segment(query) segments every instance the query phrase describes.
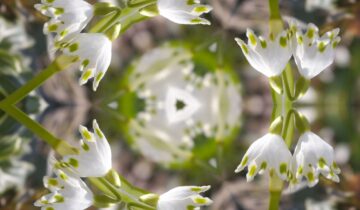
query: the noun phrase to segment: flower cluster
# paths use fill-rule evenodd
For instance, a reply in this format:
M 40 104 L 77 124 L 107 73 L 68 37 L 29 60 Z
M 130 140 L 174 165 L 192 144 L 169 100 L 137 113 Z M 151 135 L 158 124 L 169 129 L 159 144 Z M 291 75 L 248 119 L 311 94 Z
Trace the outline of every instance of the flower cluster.
M 59 209 L 76 210 L 80 210 L 85 209 L 91 206 L 93 202 L 93 194 L 86 184 L 79 177 L 75 176 L 67 175 L 64 171 L 60 170 L 55 170 L 56 177 L 44 177 L 43 181 L 45 186 L 50 192 L 50 193 L 41 197 L 34 205 L 40 207 L 45 210 L 55 210 Z
M 271 173 L 275 172 L 282 179 L 290 182 L 291 186 L 294 186 L 300 182 L 305 177 L 309 187 L 311 187 L 318 183 L 320 173 L 325 176 L 325 177 L 339 183 L 339 176 L 340 170 L 334 160 L 334 152 L 332 147 L 318 136 L 310 131 L 306 131 L 301 135 L 297 144 L 293 156 L 290 152 L 284 140 L 280 135 L 271 133 L 265 135 L 254 142 L 249 148 L 235 172 L 240 172 L 246 167 L 248 167 L 247 180 L 251 181 L 257 173 L 262 174 L 266 171 Z
M 300 30 L 298 25 L 290 24 L 290 28 L 281 32 L 275 37 L 272 33 L 268 38 L 258 37 L 250 30 L 247 31 L 248 40 L 247 45 L 242 39 L 235 38 L 246 58 L 252 67 L 258 71 L 271 79 L 277 78 L 281 75 L 290 59 L 293 56 L 301 76 L 297 83 L 296 87 L 304 90 L 295 90 L 295 97 L 289 99 L 294 100 L 307 88 L 305 84 L 324 70 L 333 63 L 336 45 L 340 42 L 339 29 L 330 30 L 320 37 L 317 27 L 313 24 L 308 24 L 305 30 Z M 250 181 L 258 173 L 262 173 L 267 170 L 272 174 L 275 172 L 281 179 L 290 181 L 291 186 L 295 186 L 305 177 L 309 187 L 314 186 L 318 181 L 320 174 L 338 183 L 340 170 L 334 161 L 334 155 L 333 148 L 318 136 L 305 128 L 301 132 L 301 136 L 295 148 L 294 155 L 290 152 L 282 137 L 275 132 L 267 134 L 256 141 L 252 144 L 246 153 L 236 171 L 240 173 L 246 166 L 248 167 L 247 180 Z M 302 119 L 297 115 L 299 121 L 306 124 Z
M 81 178 L 92 177 L 105 177 L 112 169 L 112 155 L 110 146 L 105 136 L 99 127 L 95 119 L 93 122 L 93 132 L 90 132 L 85 126 L 80 126 L 79 130 L 82 137 L 80 141 L 79 153 L 76 155 L 65 155 L 61 161 L 55 161 L 53 171 L 56 177 L 45 176 L 43 180 L 45 187 L 51 192 L 41 197 L 34 205 L 46 210 L 80 210 L 85 209 L 93 205 L 94 199 L 94 195 L 87 185 Z M 198 186 L 184 186 L 177 187 L 161 195 L 156 195 L 157 198 L 156 209 L 161 210 L 177 210 L 196 209 L 202 206 L 210 205 L 212 202 L 209 198 L 201 196 L 200 193 L 207 191 L 211 186 L 196 187 Z
M 86 83 L 89 79 L 94 78 L 93 86 L 93 90 L 96 90 L 101 79 L 102 79 L 110 64 L 112 51 L 112 45 L 110 39 L 105 35 L 101 33 L 81 33 L 90 21 L 94 15 L 94 9 L 92 5 L 83 0 L 42 0 L 41 4 L 36 4 L 35 8 L 39 10 L 42 14 L 47 16 L 51 19 L 44 25 L 44 34 L 55 34 L 55 47 L 68 55 L 75 56 L 80 66 L 80 70 L 83 72 L 79 82 L 82 85 Z
M 53 33 L 57 34 L 55 40 L 58 41 L 68 38 L 77 34 L 81 32 L 91 20 L 93 16 L 93 8 L 90 4 L 85 1 L 81 0 L 42 0 L 40 4 L 36 4 L 35 7 L 38 10 L 44 15 L 50 17 L 50 20 L 44 24 L 43 30 L 45 34 Z
M 107 140 L 94 119 L 93 124 L 94 133 L 88 131 L 85 127 L 80 126 L 80 132 L 82 136 L 81 145 L 79 148 L 80 151 L 78 155 L 72 155 L 64 156 L 62 161 L 54 163 L 54 170 L 56 177 L 44 177 L 44 186 L 49 189 L 51 193 L 44 196 L 34 204 L 47 210 L 64 209 L 72 209 L 76 210 L 85 209 L 92 205 L 93 201 L 93 193 L 81 179 L 81 177 L 101 177 L 106 175 L 112 167 L 112 158 L 110 146 Z
M 80 67 L 80 69 L 83 73 L 79 81 L 80 85 L 86 84 L 88 80 L 93 78 L 93 90 L 95 91 L 106 72 L 111 62 L 112 46 L 112 41 L 113 37 L 105 35 L 105 30 L 100 33 L 86 33 L 82 32 L 96 13 L 96 7 L 83 0 L 41 0 L 41 4 L 36 4 L 34 7 L 44 15 L 50 17 L 49 21 L 44 24 L 44 33 L 51 36 L 55 35 L 54 42 L 55 50 L 60 50 L 66 54 L 71 56 L 75 56 L 76 60 Z M 178 24 L 211 24 L 208 20 L 200 17 L 200 15 L 210 12 L 212 8 L 207 5 L 203 5 L 197 0 L 190 1 L 182 0 L 157 0 L 157 10 L 160 15 Z M 143 9 L 137 8 L 138 12 Z M 121 26 L 121 21 L 118 25 Z
M 282 73 L 290 59 L 293 56 L 301 76 L 309 80 L 316 76 L 332 64 L 334 57 L 334 52 L 336 47 L 340 41 L 339 32 L 339 28 L 326 32 L 324 35 L 320 36 L 317 27 L 313 24 L 308 24 L 306 30 L 300 30 L 298 25 L 291 24 L 290 28 L 280 33 L 276 36 L 272 34 L 266 38 L 259 36 L 258 38 L 251 29 L 247 31 L 248 42 L 246 43 L 242 40 L 238 38 L 235 39 L 241 48 L 243 53 L 250 64 L 254 69 L 268 77 L 274 77 L 278 76 Z

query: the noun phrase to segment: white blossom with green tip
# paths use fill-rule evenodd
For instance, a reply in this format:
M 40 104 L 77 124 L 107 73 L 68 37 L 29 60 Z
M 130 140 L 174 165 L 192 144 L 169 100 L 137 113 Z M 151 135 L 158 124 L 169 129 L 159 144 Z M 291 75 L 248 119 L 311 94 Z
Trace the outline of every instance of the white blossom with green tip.
M 318 28 L 313 24 L 308 24 L 307 29 L 305 33 L 298 31 L 295 32 L 296 36 L 293 37 L 295 45 L 293 51 L 295 62 L 301 75 L 307 79 L 311 79 L 319 74 L 333 63 L 335 54 L 335 49 L 340 41 L 339 33 L 339 29 L 337 28 L 325 33 L 321 38 L 318 33 Z
M 249 148 L 245 154 L 240 164 L 235 171 L 237 173 L 242 171 L 246 167 L 248 167 L 247 181 L 252 181 L 254 177 L 257 173 L 262 174 L 266 171 L 273 171 L 283 180 L 287 180 L 287 174 L 289 169 L 291 158 L 291 154 L 288 148 L 283 139 L 280 135 L 268 133 L 254 142 Z
M 72 56 L 77 56 L 81 64 L 80 69 L 83 73 L 79 81 L 80 85 L 85 84 L 90 78 L 94 78 L 93 85 L 93 90 L 95 91 L 106 72 L 111 62 L 112 50 L 112 43 L 106 35 L 99 33 L 80 33 L 75 36 L 66 46 L 63 50 L 65 54 Z
M 212 204 L 212 200 L 206 197 L 201 196 L 200 193 L 204 192 L 210 189 L 210 186 L 182 186 L 180 187 L 176 187 L 161 195 L 160 195 L 157 206 L 157 210 L 187 210 L 192 209 L 196 210 L 200 209 L 201 206 L 207 206 L 211 204 Z
M 271 34 L 268 38 L 260 37 L 262 36 L 257 37 L 252 30 L 248 29 L 246 34 L 248 39 L 247 44 L 239 38 L 234 38 L 242 50 L 243 53 L 250 65 L 256 70 L 264 75 L 268 77 L 272 77 L 280 75 L 283 71 L 285 67 L 292 55 L 291 50 L 290 42 L 287 35 L 286 31 L 281 32 L 275 37 Z
M 49 189 L 50 193 L 41 197 L 41 198 L 34 203 L 34 205 L 41 208 L 41 210 L 81 210 L 86 209 L 93 204 L 93 194 L 88 187 L 80 178 L 68 175 L 64 171 L 56 170 L 55 172 L 57 176 L 53 178 L 54 177 L 44 177 L 43 181 L 46 188 Z
M 112 155 L 110 146 L 106 138 L 100 129 L 96 121 L 94 119 L 93 124 L 94 133 L 90 132 L 86 127 L 82 126 L 81 125 L 79 129 L 82 136 L 81 144 L 80 153 L 79 155 L 68 155 L 63 158 L 63 162 L 69 167 L 70 167 L 75 174 L 81 177 L 101 177 L 106 175 L 112 167 Z
M 180 24 L 201 24 L 210 25 L 210 22 L 206 19 L 200 17 L 202 14 L 210 12 L 212 10 L 212 6 L 200 4 L 200 0 L 158 0 L 157 5 L 160 15 L 168 19 L 173 22 Z
M 93 16 L 93 6 L 85 1 L 81 0 L 42 0 L 40 4 L 35 4 L 35 8 L 43 14 L 51 18 L 44 26 L 44 34 L 54 33 L 58 34 L 54 40 L 59 41 L 70 36 L 81 32 L 91 20 Z
M 334 152 L 332 147 L 318 136 L 309 131 L 302 134 L 297 144 L 293 157 L 292 164 L 292 168 L 293 178 L 291 184 L 295 184 L 299 182 L 304 176 L 307 180 L 308 186 L 312 187 L 318 183 L 319 178 L 318 177 L 320 173 L 327 178 L 332 180 L 336 182 L 339 182 L 338 174 L 341 172 L 337 165 L 334 161 Z

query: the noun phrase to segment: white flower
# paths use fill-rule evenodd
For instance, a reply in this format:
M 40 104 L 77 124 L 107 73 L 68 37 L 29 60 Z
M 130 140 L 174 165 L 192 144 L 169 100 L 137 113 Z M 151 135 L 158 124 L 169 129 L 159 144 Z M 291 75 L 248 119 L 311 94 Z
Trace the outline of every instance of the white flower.
M 333 63 L 335 54 L 335 49 L 340 41 L 340 37 L 338 37 L 339 32 L 338 28 L 328 32 L 319 38 L 318 29 L 314 24 L 309 24 L 305 33 L 305 34 L 300 31 L 296 31 L 296 35 L 295 39 L 293 43 L 296 43 L 294 47 L 294 55 L 295 61 L 301 75 L 307 79 L 310 79 L 316 76 L 324 70 Z
M 287 178 L 287 173 L 289 169 L 291 158 L 291 154 L 287 146 L 281 136 L 274 134 L 269 133 L 260 138 L 253 143 L 249 148 L 243 158 L 240 164 L 235 171 L 237 173 L 243 170 L 248 165 L 247 181 L 251 181 L 257 173 L 261 174 L 267 171 L 274 170 L 281 179 L 286 180 Z
M 86 127 L 80 126 L 79 130 L 83 138 L 81 141 L 80 155 L 68 155 L 63 158 L 64 163 L 68 163 L 67 165 L 71 167 L 75 173 L 77 175 L 81 177 L 100 177 L 106 175 L 112 167 L 112 158 L 111 149 L 109 144 L 106 138 L 100 129 L 96 121 L 94 119 L 93 124 L 94 133 L 88 131 Z
M 92 5 L 82 0 L 42 0 L 40 4 L 36 4 L 35 7 L 38 10 L 43 14 L 51 18 L 44 26 L 44 33 L 47 34 L 52 33 L 56 33 L 57 35 L 55 39 L 58 41 L 66 37 L 74 34 L 79 33 L 84 29 L 89 22 L 93 16 L 93 9 Z
M 112 44 L 110 40 L 103 34 L 97 33 L 80 33 L 75 36 L 71 41 L 64 49 L 64 53 L 71 56 L 77 56 L 81 64 L 80 70 L 83 71 L 82 75 L 79 82 L 82 85 L 86 83 L 90 78 L 94 78 L 93 85 L 93 90 L 96 90 L 100 82 L 107 70 L 109 66 L 111 61 L 112 51 Z
M 308 182 L 308 185 L 311 187 L 317 184 L 319 173 L 323 174 L 326 178 L 330 179 L 336 182 L 339 182 L 339 178 L 337 174 L 339 174 L 340 170 L 337 165 L 334 161 L 334 153 L 333 148 L 318 136 L 309 131 L 302 134 L 299 140 L 295 149 L 292 162 L 293 172 L 295 175 L 294 179 L 295 183 L 302 179 L 305 176 Z
M 243 53 L 250 64 L 254 69 L 268 77 L 277 76 L 281 74 L 292 55 L 291 53 L 291 49 L 289 40 L 285 31 L 279 34 L 274 38 L 272 34 L 267 38 L 257 37 L 252 30 L 248 29 L 247 32 L 248 41 L 247 45 L 242 39 L 236 38 L 235 39 L 241 48 Z
M 176 187 L 165 193 L 160 196 L 158 201 L 157 210 L 181 210 L 196 209 L 200 209 L 201 206 L 206 206 L 212 204 L 212 200 L 206 197 L 201 196 L 200 193 L 207 191 L 211 187 L 209 186 L 204 186 L 200 187 L 196 186 L 183 186 L 179 187 Z
M 210 12 L 213 8 L 208 5 L 202 5 L 199 0 L 157 0 L 157 4 L 160 15 L 176 23 L 181 24 L 203 24 L 210 25 L 210 22 L 208 20 L 198 17 L 203 14 Z
M 67 175 L 67 174 L 60 170 L 56 170 L 56 178 L 48 177 L 44 177 L 43 181 L 45 186 L 45 187 L 49 189 L 51 193 L 45 195 L 33 204 L 39 207 L 43 210 L 80 210 L 85 209 L 91 206 L 93 202 L 93 194 L 87 186 L 80 178 Z

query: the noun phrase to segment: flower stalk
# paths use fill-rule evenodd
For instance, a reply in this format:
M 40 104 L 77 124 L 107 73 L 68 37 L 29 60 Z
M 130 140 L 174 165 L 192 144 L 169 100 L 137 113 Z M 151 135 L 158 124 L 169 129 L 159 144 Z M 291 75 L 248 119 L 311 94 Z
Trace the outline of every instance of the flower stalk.
M 21 87 L 14 92 L 9 95 L 4 99 L 0 102 L 0 108 L 5 106 L 9 106 L 14 105 L 20 101 L 27 96 L 30 92 L 34 90 L 43 84 L 44 82 L 55 74 L 61 71 L 66 69 L 76 61 L 76 57 L 70 56 L 60 55 L 62 56 L 57 57 L 49 66 Z
M 58 153 L 62 155 L 78 154 L 78 150 L 69 145 L 66 141 L 60 139 L 55 137 L 42 126 L 37 122 L 33 120 L 26 114 L 14 106 L 5 106 L 0 108 L 13 118 L 23 125 L 51 146 Z
M 67 143 L 67 142 L 55 137 L 38 123 L 30 118 L 29 116 L 16 107 L 16 104 L 28 95 L 29 93 L 37 88 L 53 75 L 69 67 L 77 59 L 72 56 L 66 56 L 62 55 L 55 59 L 46 69 L 42 71 L 36 76 L 29 81 L 24 85 L 9 95 L 4 99 L 0 103 L 0 109 L 4 111 L 17 121 L 22 124 L 49 144 L 56 151 L 61 155 L 76 154 L 79 152 L 74 148 Z
M 270 197 L 269 206 L 269 210 L 277 210 L 279 209 L 279 205 L 281 197 L 281 190 L 283 189 L 273 189 L 275 190 L 270 190 Z M 273 181 L 273 183 L 277 181 L 276 178 L 272 178 L 271 181 L 272 183 Z M 282 182 L 281 180 L 280 182 Z
M 282 118 L 286 116 L 285 120 L 283 120 L 282 132 L 282 136 L 287 146 L 290 147 L 292 142 L 292 137 L 294 130 L 294 124 L 290 117 L 292 117 L 290 111 L 288 111 L 292 109 L 292 102 L 295 99 L 291 96 L 294 89 L 294 80 L 292 71 L 291 67 L 288 63 L 282 73 L 275 81 L 275 87 L 279 87 L 279 90 L 273 89 L 274 85 L 270 85 L 273 99 L 274 103 L 274 109 L 273 118 L 281 117 Z M 278 210 L 281 198 L 284 182 L 274 173 L 270 173 L 269 192 L 270 194 L 268 210 Z M 280 12 L 279 4 L 279 0 L 269 0 L 270 20 L 270 33 L 277 34 L 281 32 L 283 28 L 283 23 Z

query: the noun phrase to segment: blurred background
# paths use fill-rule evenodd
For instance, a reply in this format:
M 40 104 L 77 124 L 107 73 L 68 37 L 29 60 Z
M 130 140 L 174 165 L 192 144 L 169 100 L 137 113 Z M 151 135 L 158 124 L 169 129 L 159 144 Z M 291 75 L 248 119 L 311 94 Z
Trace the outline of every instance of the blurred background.
M 134 185 L 156 193 L 162 193 L 177 185 L 213 185 L 208 194 L 215 202 L 208 209 L 216 210 L 255 210 L 267 208 L 268 190 L 267 176 L 260 176 L 250 183 L 246 182 L 245 173 L 235 174 L 234 170 L 250 144 L 267 132 L 273 106 L 267 79 L 255 71 L 248 65 L 233 37 L 244 38 L 246 28 L 251 28 L 261 35 L 268 32 L 268 6 L 266 0 L 213 0 L 208 2 L 215 9 L 205 17 L 211 20 L 212 26 L 181 26 L 158 17 L 136 24 L 114 42 L 112 64 L 96 92 L 92 91 L 90 86 L 78 86 L 80 72 L 75 68 L 61 72 L 49 80 L 39 89 L 33 92 L 19 104 L 20 108 L 58 137 L 75 145 L 79 140 L 78 125 L 90 126 L 92 119 L 97 119 L 112 146 L 114 168 Z M 360 92 L 360 2 L 356 0 L 280 0 L 282 17 L 287 20 L 294 18 L 305 23 L 312 22 L 319 26 L 321 32 L 337 27 L 341 29 L 342 42 L 337 49 L 335 63 L 311 82 L 311 89 L 295 106 L 311 121 L 311 129 L 334 147 L 336 160 L 342 171 L 339 185 L 323 179 L 313 188 L 303 188 L 294 193 L 284 192 L 280 209 L 307 209 L 311 210 L 350 209 L 360 209 Z M 47 66 L 50 62 L 47 39 L 42 32 L 43 23 L 47 20 L 33 8 L 36 0 L 0 0 L 0 99 L 15 90 Z M 47 172 L 47 159 L 54 155 L 51 148 L 16 122 L 0 111 L 0 210 L 33 209 L 33 201 L 46 192 L 42 184 L 42 178 Z M 115 205 L 112 209 L 121 209 Z

